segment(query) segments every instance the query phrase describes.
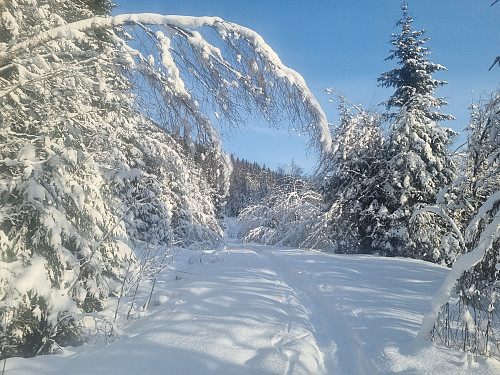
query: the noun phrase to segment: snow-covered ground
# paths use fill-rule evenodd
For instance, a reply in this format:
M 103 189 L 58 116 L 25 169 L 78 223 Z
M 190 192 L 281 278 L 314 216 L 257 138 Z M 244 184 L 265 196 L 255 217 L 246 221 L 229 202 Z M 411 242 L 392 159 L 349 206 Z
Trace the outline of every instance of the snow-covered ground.
M 191 375 L 215 374 L 219 375 L 322 374 L 358 375 L 367 374 L 500 374 L 500 364 L 493 360 L 473 359 L 460 352 L 431 343 L 413 341 L 423 315 L 430 307 L 430 298 L 438 289 L 449 270 L 439 266 L 419 261 L 369 256 L 347 256 L 246 244 L 229 239 L 226 248 L 194 257 L 186 252 L 179 254 L 178 264 L 187 264 L 182 272 L 169 271 L 157 287 L 154 300 L 147 313 L 135 315 L 129 322 L 122 317 L 118 322 L 118 334 L 110 345 L 99 339 L 77 348 L 65 348 L 62 354 L 25 359 L 8 359 L 6 375 L 81 374 L 147 375 L 152 374 Z M 188 255 L 190 262 L 181 261 Z

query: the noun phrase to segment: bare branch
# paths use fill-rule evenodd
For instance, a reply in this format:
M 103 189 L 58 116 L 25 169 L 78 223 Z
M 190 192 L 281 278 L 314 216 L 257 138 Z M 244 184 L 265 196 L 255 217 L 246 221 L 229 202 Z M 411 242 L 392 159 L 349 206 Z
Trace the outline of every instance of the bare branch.
M 495 65 L 496 64 L 498 63 L 500 67 L 500 56 L 497 56 L 492 65 L 490 66 L 489 71 L 491 71 L 491 70 Z M 499 1 L 500 1 L 500 0 L 496 0 Z

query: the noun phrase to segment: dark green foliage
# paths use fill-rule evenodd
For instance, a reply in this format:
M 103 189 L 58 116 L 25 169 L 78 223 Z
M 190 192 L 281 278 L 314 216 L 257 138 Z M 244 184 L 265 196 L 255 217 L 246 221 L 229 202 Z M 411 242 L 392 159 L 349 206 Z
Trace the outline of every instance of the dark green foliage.
M 278 174 L 263 166 L 245 160 L 241 160 L 233 156 L 231 157 L 232 171 L 230 178 L 230 185 L 225 207 L 225 214 L 230 217 L 237 217 L 242 210 L 247 207 L 258 203 L 263 198 L 276 186 L 277 182 Z
M 83 336 L 70 313 L 60 312 L 55 321 L 49 318 L 49 311 L 45 299 L 32 292 L 28 292 L 23 301 L 16 309 L 10 310 L 3 310 L 0 314 L 2 321 L 6 320 L 4 314 L 8 314 L 12 315 L 10 324 L 2 328 L 6 330 L 2 334 L 2 347 L 5 348 L 1 354 L 1 358 L 15 356 L 26 357 L 30 357 L 41 354 L 49 354 L 55 352 L 59 346 L 65 346 L 70 345 L 75 346 L 83 344 Z

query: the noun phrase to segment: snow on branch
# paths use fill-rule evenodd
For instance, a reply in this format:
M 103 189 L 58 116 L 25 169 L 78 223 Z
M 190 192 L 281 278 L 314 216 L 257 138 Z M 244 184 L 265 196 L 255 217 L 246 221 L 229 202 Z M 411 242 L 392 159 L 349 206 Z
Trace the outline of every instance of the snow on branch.
M 0 49 L 0 69 L 10 64 L 20 55 L 58 39 L 85 40 L 85 31 L 108 30 L 114 43 L 121 49 L 121 53 L 131 68 L 139 71 L 147 82 L 161 92 L 160 96 L 169 107 L 168 112 L 174 112 L 175 122 L 186 123 L 188 116 L 204 129 L 199 134 L 208 134 L 214 143 L 218 142 L 206 113 L 199 110 L 197 98 L 192 97 L 193 90 L 186 88 L 187 75 L 191 82 L 205 89 L 223 115 L 232 114 L 234 119 L 239 116 L 236 112 L 239 107 L 247 108 L 252 101 L 270 120 L 285 117 L 302 124 L 301 130 L 312 134 L 312 144 L 322 152 L 328 152 L 332 144 L 326 116 L 300 74 L 284 65 L 278 56 L 259 34 L 252 30 L 216 17 L 196 17 L 142 13 L 138 14 L 125 14 L 112 17 L 96 17 L 71 23 L 48 30 L 34 37 Z M 147 56 L 130 46 L 118 30 L 125 27 L 140 28 L 156 47 L 161 66 L 156 66 L 153 54 Z M 211 43 L 196 29 L 211 28 L 218 37 L 218 43 L 225 48 L 224 54 L 219 47 Z M 199 95 L 202 101 L 208 100 L 206 95 Z M 214 110 L 215 116 L 219 117 L 219 112 Z M 240 104 L 244 97 L 247 103 Z
M 418 215 L 424 213 L 433 213 L 441 217 L 446 220 L 451 227 L 452 227 L 453 231 L 458 238 L 461 246 L 465 249 L 465 240 L 457 225 L 454 221 L 446 212 L 442 207 L 438 206 L 427 206 L 415 211 L 413 215 L 412 214 L 412 219 Z
M 442 308 L 450 299 L 457 285 L 458 281 L 464 273 L 470 270 L 484 259 L 486 255 L 493 247 L 494 243 L 500 239 L 500 210 L 494 216 L 491 222 L 485 227 L 480 236 L 477 246 L 471 251 L 460 256 L 453 266 L 440 289 L 433 297 L 431 303 L 431 311 L 424 316 L 421 327 L 417 335 L 417 340 L 425 340 L 430 336 L 437 318 Z M 476 218 L 481 218 L 484 211 L 489 210 L 496 203 L 500 201 L 500 191 L 496 191 L 484 204 L 477 213 Z M 476 226 L 476 219 L 474 219 L 467 231 L 474 231 Z

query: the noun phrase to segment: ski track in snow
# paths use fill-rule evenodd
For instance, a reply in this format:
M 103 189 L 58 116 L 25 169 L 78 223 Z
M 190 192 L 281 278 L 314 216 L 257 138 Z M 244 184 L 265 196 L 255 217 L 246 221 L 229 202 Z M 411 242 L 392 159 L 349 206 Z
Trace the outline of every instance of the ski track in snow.
M 322 294 L 318 287 L 304 277 L 302 271 L 295 271 L 293 265 L 288 262 L 286 256 L 279 256 L 275 250 L 264 251 L 260 253 L 271 264 L 278 274 L 295 292 L 308 314 L 312 327 L 313 334 L 320 349 L 324 356 L 323 365 L 327 374 L 373 374 L 377 372 L 364 356 L 360 349 L 362 342 L 342 313 Z
M 117 338 L 112 344 L 97 342 L 77 348 L 66 348 L 61 355 L 44 356 L 28 359 L 7 359 L 6 375 L 62 374 L 83 375 L 137 374 L 208 375 L 283 375 L 454 374 L 472 374 L 491 375 L 500 373 L 500 363 L 490 360 L 472 361 L 463 353 L 431 343 L 416 343 L 412 341 L 419 328 L 423 314 L 429 310 L 432 296 L 438 289 L 449 270 L 442 267 L 419 261 L 358 255 L 354 256 L 336 255 L 293 249 L 283 249 L 228 240 L 227 249 L 195 257 L 188 251 L 179 257 L 179 263 L 191 264 L 181 280 L 175 280 L 171 271 L 158 286 L 150 310 L 144 314 L 137 313 L 131 321 L 122 318 L 128 307 L 123 307 Z

